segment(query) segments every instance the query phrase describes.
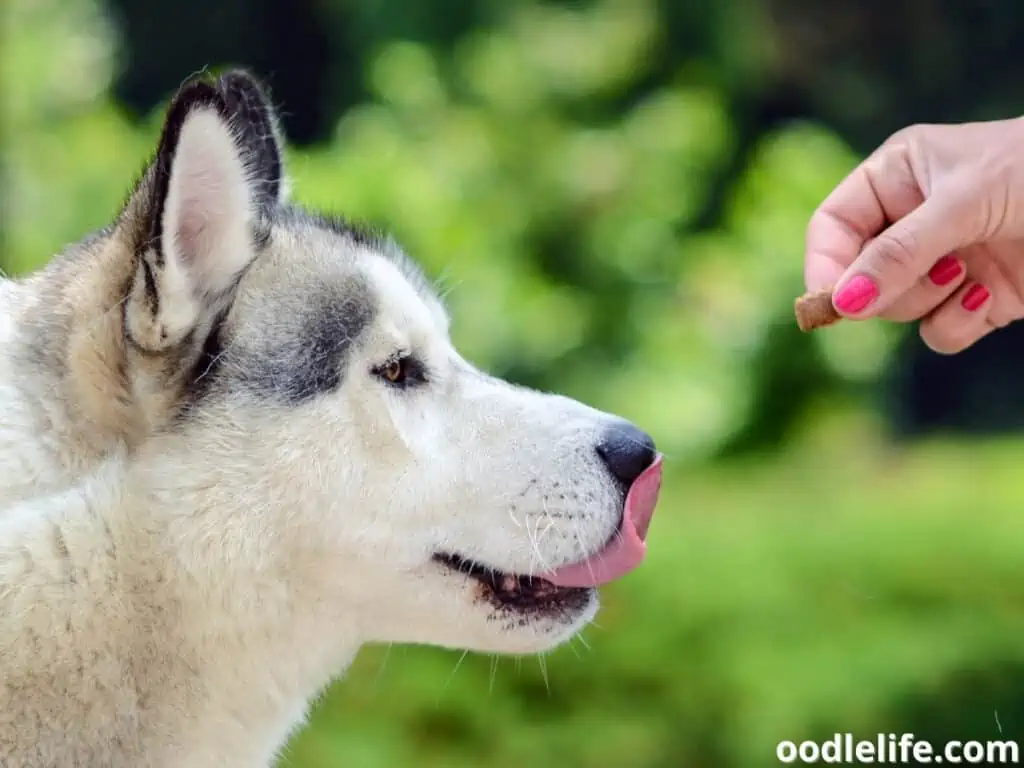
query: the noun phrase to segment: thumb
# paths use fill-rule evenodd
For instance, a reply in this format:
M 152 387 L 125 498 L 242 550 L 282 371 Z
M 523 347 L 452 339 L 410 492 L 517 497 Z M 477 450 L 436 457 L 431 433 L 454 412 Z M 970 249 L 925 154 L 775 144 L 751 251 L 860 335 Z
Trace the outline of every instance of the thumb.
M 862 319 L 879 315 L 920 280 L 941 257 L 973 242 L 977 236 L 971 225 L 973 218 L 971 209 L 977 202 L 973 200 L 952 200 L 937 196 L 928 199 L 904 217 L 894 223 L 868 244 L 839 280 L 833 293 L 834 306 L 842 315 Z

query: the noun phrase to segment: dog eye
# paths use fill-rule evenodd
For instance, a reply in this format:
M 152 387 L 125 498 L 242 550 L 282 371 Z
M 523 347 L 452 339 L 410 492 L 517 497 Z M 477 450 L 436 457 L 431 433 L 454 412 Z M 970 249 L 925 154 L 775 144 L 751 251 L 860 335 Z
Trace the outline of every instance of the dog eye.
M 406 374 L 406 368 L 404 359 L 397 359 L 388 363 L 382 371 L 383 377 L 393 384 L 398 384 L 405 380 Z
M 411 356 L 401 356 L 393 358 L 386 363 L 374 369 L 374 373 L 389 385 L 403 387 L 424 383 L 425 379 L 424 369 L 417 359 Z

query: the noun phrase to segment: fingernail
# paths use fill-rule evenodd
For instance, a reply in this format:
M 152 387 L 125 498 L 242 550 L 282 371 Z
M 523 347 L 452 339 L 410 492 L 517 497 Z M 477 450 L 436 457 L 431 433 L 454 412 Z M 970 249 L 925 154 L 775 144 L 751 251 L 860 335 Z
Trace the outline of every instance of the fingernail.
M 929 279 L 936 285 L 941 286 L 946 285 L 953 281 L 962 273 L 963 269 L 960 263 L 954 256 L 946 255 L 939 259 L 928 272 Z
M 856 275 L 847 282 L 834 296 L 833 300 L 837 309 L 847 314 L 857 313 L 865 309 L 877 298 L 879 291 L 874 281 L 866 276 L 862 275 Z
M 977 310 L 986 302 L 991 293 L 982 284 L 974 284 L 965 294 L 961 302 L 964 309 L 972 312 Z

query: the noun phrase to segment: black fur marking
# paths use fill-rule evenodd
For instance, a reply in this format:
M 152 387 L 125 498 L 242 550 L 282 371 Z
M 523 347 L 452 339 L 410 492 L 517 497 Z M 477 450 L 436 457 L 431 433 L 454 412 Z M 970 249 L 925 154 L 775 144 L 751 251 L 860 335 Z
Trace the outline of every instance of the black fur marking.
M 528 618 L 556 618 L 581 612 L 588 606 L 593 598 L 593 590 L 589 588 L 558 587 L 543 578 L 507 573 L 454 554 L 436 553 L 432 559 L 447 570 L 472 578 L 479 584 L 479 598 L 487 602 L 504 614 Z
M 344 378 L 348 352 L 374 318 L 376 309 L 367 286 L 362 279 L 352 277 L 347 283 L 310 296 L 304 313 L 287 321 L 290 326 L 287 333 L 257 341 L 258 347 L 238 351 L 245 356 L 234 367 L 239 382 L 261 396 L 291 405 L 298 405 L 338 389 Z
M 155 251 L 155 266 L 159 268 L 163 266 L 164 253 L 162 241 L 163 213 L 169 188 L 172 166 L 179 142 L 182 129 L 189 114 L 200 108 L 215 109 L 225 121 L 229 121 L 231 117 L 224 99 L 214 86 L 204 81 L 195 81 L 184 87 L 174 98 L 169 107 L 153 164 L 153 178 L 147 210 L 149 222 L 146 241 L 142 245 L 143 250 L 152 247 Z
M 263 334 L 256 330 L 242 337 L 236 336 L 226 322 L 226 313 L 216 320 L 189 375 L 180 418 L 187 418 L 188 410 L 217 391 L 243 388 L 260 398 L 288 405 L 300 405 L 337 389 L 344 379 L 347 353 L 372 321 L 376 311 L 368 288 L 361 278 L 352 278 L 347 283 L 324 290 L 309 297 L 304 312 L 288 317 L 275 317 L 274 322 L 281 325 L 271 334 Z
M 146 212 L 147 223 L 145 240 L 140 245 L 140 250 L 156 249 L 155 267 L 162 268 L 164 256 L 162 223 L 173 163 L 183 127 L 189 115 L 197 109 L 213 109 L 234 131 L 241 159 L 246 166 L 253 185 L 251 191 L 263 212 L 268 213 L 277 203 L 281 188 L 283 170 L 275 120 L 272 109 L 257 81 L 243 71 L 231 71 L 212 83 L 198 79 L 187 84 L 178 92 L 169 105 L 158 147 L 152 166 L 152 180 Z
M 201 401 L 210 390 L 218 378 L 218 373 L 224 357 L 223 335 L 227 310 L 223 310 L 215 319 L 192 369 L 187 377 L 183 399 L 186 409 Z
M 308 210 L 294 205 L 281 205 L 275 212 L 278 219 L 283 225 L 294 224 L 302 224 L 325 230 L 356 244 L 373 250 L 382 251 L 387 240 L 386 236 L 381 230 L 366 223 L 349 220 L 337 215 Z
M 344 237 L 348 238 L 358 245 L 370 248 L 380 248 L 385 240 L 384 234 L 370 224 L 348 220 L 336 215 L 329 215 L 321 213 L 308 214 L 318 225 Z
M 160 300 L 154 275 L 152 266 L 147 259 L 143 258 L 141 260 L 143 272 L 145 295 L 149 303 L 151 317 L 156 318 L 159 312 Z
M 224 74 L 218 81 L 218 87 L 222 94 L 228 110 L 235 116 L 232 123 L 247 154 L 245 159 L 252 177 L 258 186 L 256 197 L 258 203 L 265 209 L 272 209 L 279 199 L 281 191 L 283 170 L 275 117 L 265 92 L 258 82 L 245 72 L 237 70 Z

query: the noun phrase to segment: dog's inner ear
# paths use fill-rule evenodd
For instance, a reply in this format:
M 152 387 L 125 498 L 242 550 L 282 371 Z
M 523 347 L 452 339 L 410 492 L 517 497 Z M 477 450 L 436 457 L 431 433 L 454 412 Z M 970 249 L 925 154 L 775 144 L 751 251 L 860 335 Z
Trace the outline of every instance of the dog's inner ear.
M 126 307 L 126 331 L 130 340 L 144 351 L 159 354 L 191 338 L 227 306 L 238 279 L 257 254 L 260 229 L 283 193 L 282 166 L 275 119 L 258 85 L 244 74 L 229 74 L 214 83 L 196 82 L 184 87 L 170 104 L 156 157 L 137 193 L 143 196 L 136 268 Z

